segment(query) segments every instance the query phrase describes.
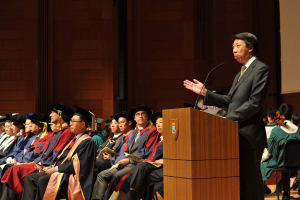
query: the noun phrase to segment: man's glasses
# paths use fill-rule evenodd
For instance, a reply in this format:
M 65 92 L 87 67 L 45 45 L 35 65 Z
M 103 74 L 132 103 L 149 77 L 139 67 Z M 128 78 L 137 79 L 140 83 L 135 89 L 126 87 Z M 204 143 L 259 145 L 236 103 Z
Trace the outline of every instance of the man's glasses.
M 71 120 L 70 123 L 80 122 L 84 122 L 82 121 L 77 121 Z
M 136 113 L 135 115 L 136 117 L 145 116 L 148 114 L 144 112 L 142 113 Z

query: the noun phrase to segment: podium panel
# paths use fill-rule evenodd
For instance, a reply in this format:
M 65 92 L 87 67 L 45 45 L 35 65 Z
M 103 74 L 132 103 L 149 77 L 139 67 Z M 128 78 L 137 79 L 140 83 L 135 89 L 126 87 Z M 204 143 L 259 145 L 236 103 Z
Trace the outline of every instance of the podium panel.
M 190 200 L 195 199 L 211 199 L 218 198 L 239 199 L 240 194 L 239 175 L 239 146 L 238 123 L 224 118 L 213 115 L 191 108 L 181 108 L 177 109 L 163 110 L 164 136 L 164 199 L 169 200 L 186 199 Z M 174 130 L 178 131 L 178 138 L 175 140 L 173 136 Z M 174 124 L 175 120 L 179 124 Z

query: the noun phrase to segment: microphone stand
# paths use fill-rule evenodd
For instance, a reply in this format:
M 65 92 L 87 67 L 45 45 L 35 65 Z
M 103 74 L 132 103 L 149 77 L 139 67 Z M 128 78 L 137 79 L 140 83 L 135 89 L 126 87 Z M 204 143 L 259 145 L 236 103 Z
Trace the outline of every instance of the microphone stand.
M 204 86 L 208 78 L 208 77 L 210 74 L 212 72 L 219 68 L 225 64 L 225 62 L 224 62 L 220 64 L 216 67 L 211 70 L 208 74 L 203 84 L 203 86 L 200 91 L 200 92 L 197 97 L 197 99 L 194 106 L 194 109 L 196 109 L 200 96 Z

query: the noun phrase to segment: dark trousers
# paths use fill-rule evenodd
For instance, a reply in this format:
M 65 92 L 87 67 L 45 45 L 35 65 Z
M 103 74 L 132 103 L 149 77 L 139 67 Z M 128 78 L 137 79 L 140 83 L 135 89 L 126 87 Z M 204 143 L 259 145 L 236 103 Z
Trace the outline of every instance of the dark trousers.
M 151 164 L 146 162 L 142 162 L 137 164 L 133 171 L 130 187 L 134 188 L 136 191 L 140 190 L 145 181 L 147 176 L 152 172 L 158 168 Z
M 30 200 L 28 199 L 37 200 L 42 200 L 44 196 L 48 183 L 50 179 L 51 175 L 46 175 L 42 172 L 38 173 L 34 173 L 27 175 L 26 180 L 25 178 L 24 188 L 22 196 L 22 200 Z
M 142 163 L 138 163 L 133 171 L 133 174 L 132 174 L 130 187 L 134 188 L 136 190 L 129 190 L 127 197 L 126 195 L 126 200 L 139 200 L 143 192 L 144 192 L 144 197 L 143 199 L 150 200 L 153 198 L 155 192 L 159 190 L 162 194 L 163 197 L 163 168 L 158 168 L 151 164 L 146 162 L 140 162 Z M 146 192 L 143 191 L 146 187 Z
M 239 155 L 240 173 L 240 190 L 241 200 L 264 200 L 264 187 L 260 168 L 263 149 L 240 149 Z
M 5 183 L 1 183 L 1 187 L 2 189 L 0 195 L 1 193 L 1 200 L 17 200 L 19 199 L 19 195 L 15 193 L 7 187 Z
M 110 171 L 110 169 L 105 170 L 99 173 L 96 179 L 93 190 L 92 196 L 92 200 L 108 200 L 113 192 L 115 188 L 124 175 L 128 174 L 130 172 L 134 169 L 135 165 L 131 164 L 128 164 L 123 168 L 117 171 L 116 169 Z M 108 187 L 108 183 L 110 183 L 109 185 Z
M 148 196 L 147 194 L 146 200 L 151 200 L 154 195 L 154 193 L 159 192 L 159 193 L 163 198 L 164 196 L 163 179 L 163 168 L 160 168 L 155 170 L 148 175 L 146 179 L 147 185 L 147 190 L 149 194 Z

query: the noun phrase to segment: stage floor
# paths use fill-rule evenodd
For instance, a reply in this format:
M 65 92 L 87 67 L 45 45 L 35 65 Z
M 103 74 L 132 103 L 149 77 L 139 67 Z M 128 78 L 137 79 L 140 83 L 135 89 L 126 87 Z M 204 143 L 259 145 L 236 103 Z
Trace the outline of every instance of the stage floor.
M 274 196 L 266 197 L 265 196 L 265 200 L 277 200 L 277 196 L 275 194 Z M 268 187 L 270 188 L 273 193 L 275 190 L 275 185 L 269 185 Z M 296 192 L 299 190 L 291 190 L 291 194 L 292 196 L 298 193 Z M 163 200 L 163 198 L 157 193 L 158 200 Z M 279 199 L 281 200 L 282 198 L 282 196 L 279 196 Z
M 277 200 L 277 196 L 275 194 L 274 196 L 266 197 L 265 196 L 265 200 Z M 291 190 L 291 196 L 295 195 L 296 193 L 297 195 L 298 189 L 294 190 Z M 273 193 L 275 190 L 275 185 L 269 185 L 268 187 L 270 188 Z M 279 197 L 280 200 L 282 199 L 282 198 L 281 194 Z

